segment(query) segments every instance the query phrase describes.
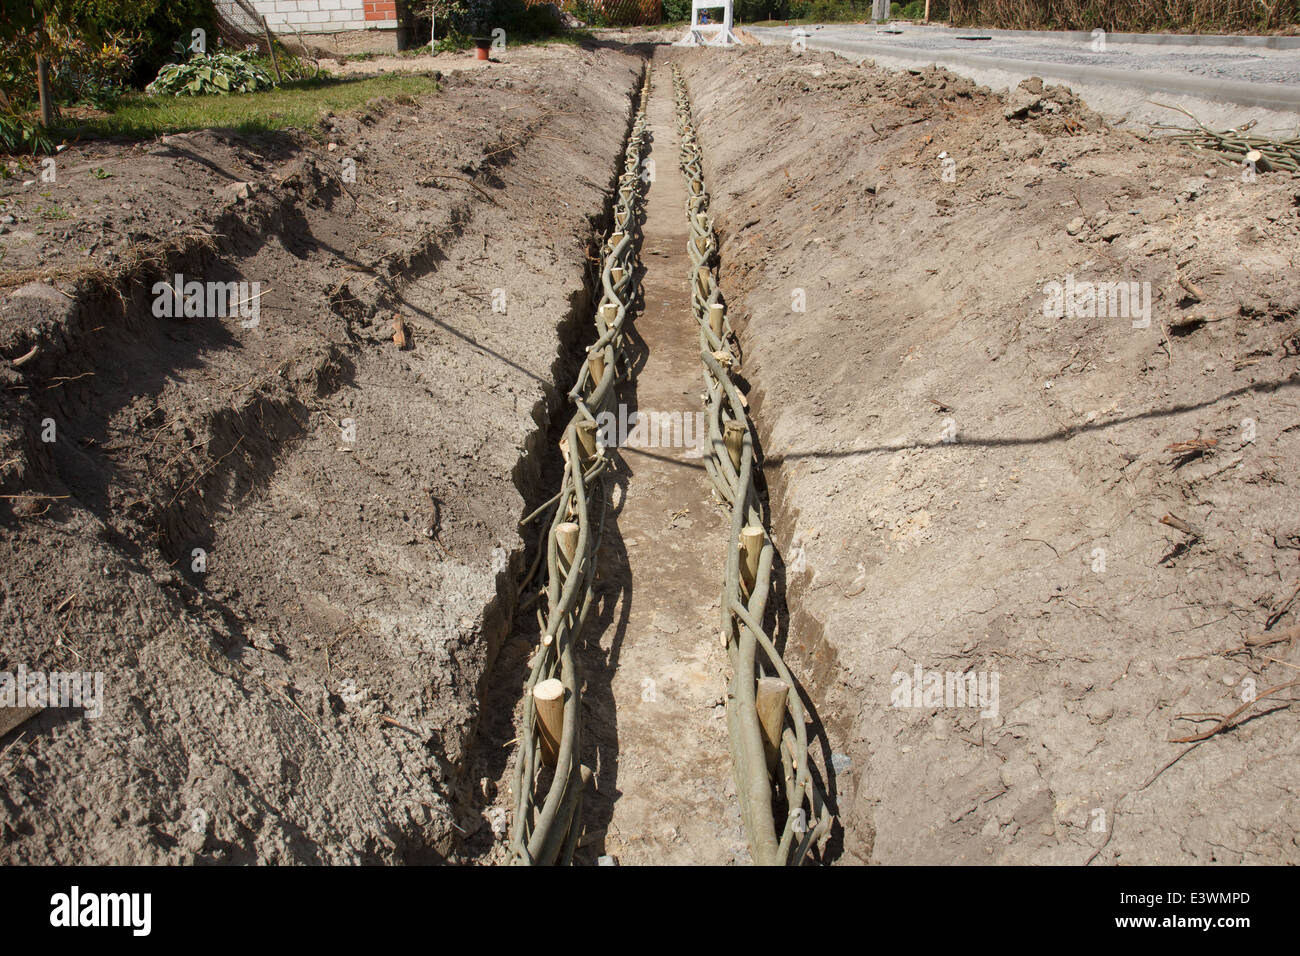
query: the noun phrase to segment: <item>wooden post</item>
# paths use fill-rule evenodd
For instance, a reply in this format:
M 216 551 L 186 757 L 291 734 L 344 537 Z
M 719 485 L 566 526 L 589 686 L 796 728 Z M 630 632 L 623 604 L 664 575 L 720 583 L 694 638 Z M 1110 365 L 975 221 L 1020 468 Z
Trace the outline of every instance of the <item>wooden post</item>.
M 622 279 L 625 271 L 620 267 L 611 267 L 611 277 L 616 286 Z
M 568 567 L 572 567 L 575 559 L 577 543 L 580 531 L 579 525 L 574 522 L 564 522 L 556 527 L 557 541 L 560 552 Z
M 262 15 L 261 20 L 265 38 L 268 45 L 268 52 L 272 60 L 273 66 L 277 79 L 277 83 L 283 83 L 283 78 L 278 63 L 278 57 L 275 50 L 273 41 L 266 18 Z
M 724 440 L 734 468 L 739 472 L 741 464 L 745 428 L 737 421 L 733 420 L 727 422 L 724 427 Z
M 585 421 L 579 423 L 576 428 L 584 462 L 594 459 L 597 453 L 596 443 L 597 433 L 597 423 L 593 421 Z
M 756 695 L 756 708 L 762 733 L 765 753 L 769 774 L 776 768 L 779 756 L 779 750 L 789 686 L 785 681 L 774 677 L 764 677 L 757 680 Z
M 717 338 L 721 339 L 723 334 L 724 305 L 714 303 L 709 306 L 709 319 L 710 329 Z
M 605 370 L 605 361 L 602 349 L 589 352 L 588 359 L 593 385 L 598 384 L 603 379 Z
M 537 726 L 541 740 L 543 761 L 549 766 L 555 766 L 562 736 L 564 701 L 564 688 L 562 682 L 555 677 L 538 682 L 533 689 L 533 694 L 537 719 Z
M 741 584 L 746 596 L 753 593 L 757 571 L 758 561 L 766 536 L 763 528 L 756 526 L 747 526 L 741 530 L 740 542 L 741 562 L 740 570 Z
M 611 327 L 617 318 L 618 306 L 613 303 L 606 303 L 600 307 L 600 318 L 602 325 L 602 329 Z
M 48 63 L 44 55 L 38 55 L 36 59 L 38 95 L 39 97 L 41 125 L 48 128 L 53 124 L 56 114 L 51 87 L 49 82 Z
M 708 292 L 710 273 L 708 268 L 702 266 L 697 269 L 697 282 L 701 290 L 701 294 L 707 296 Z
M 923 23 L 928 24 L 930 19 L 930 0 L 926 0 L 924 10 Z

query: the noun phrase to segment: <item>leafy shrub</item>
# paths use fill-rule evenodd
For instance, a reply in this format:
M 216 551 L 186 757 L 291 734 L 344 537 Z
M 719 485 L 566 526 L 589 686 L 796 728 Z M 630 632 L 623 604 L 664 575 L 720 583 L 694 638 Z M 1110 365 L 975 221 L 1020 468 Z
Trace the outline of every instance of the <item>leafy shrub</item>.
M 0 113 L 0 153 L 7 154 L 38 153 L 54 153 L 55 145 L 42 126 L 19 116 Z
M 93 41 L 113 32 L 125 33 L 135 38 L 131 78 L 137 88 L 153 77 L 168 59 L 175 43 L 183 37 L 188 44 L 192 29 L 201 28 L 207 31 L 209 49 L 216 44 L 216 20 L 213 0 L 82 0 L 53 0 L 57 5 L 68 9 L 68 22 L 74 24 Z
M 249 93 L 275 87 L 272 77 L 245 52 L 235 53 L 217 52 L 204 55 L 194 54 L 186 62 L 168 64 L 161 69 L 156 79 L 145 88 L 151 94 L 191 95 Z
M 33 25 L 7 33 L 0 41 L 0 89 L 13 109 L 30 108 L 36 101 L 36 59 L 38 52 L 45 54 L 50 66 L 50 84 L 55 101 L 64 104 L 86 103 L 98 107 L 111 105 L 125 90 L 131 71 L 131 48 L 138 42 L 136 38 L 122 31 L 108 32 L 91 38 L 81 29 L 51 14 L 46 16 L 44 35 Z
M 891 19 L 921 20 L 925 13 L 925 0 L 912 0 L 905 4 L 897 2 L 891 3 Z M 934 9 L 932 3 L 932 19 L 934 15 Z

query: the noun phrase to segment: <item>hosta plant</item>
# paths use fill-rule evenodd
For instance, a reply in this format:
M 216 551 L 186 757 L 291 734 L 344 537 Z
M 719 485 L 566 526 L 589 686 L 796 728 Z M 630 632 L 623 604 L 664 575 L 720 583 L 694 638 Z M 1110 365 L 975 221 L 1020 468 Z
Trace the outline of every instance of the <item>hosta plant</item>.
M 146 88 L 146 92 L 156 95 L 190 95 L 248 93 L 271 88 L 275 85 L 270 75 L 258 65 L 252 62 L 248 53 L 215 52 L 210 54 L 195 54 L 184 62 L 165 65 L 154 80 Z

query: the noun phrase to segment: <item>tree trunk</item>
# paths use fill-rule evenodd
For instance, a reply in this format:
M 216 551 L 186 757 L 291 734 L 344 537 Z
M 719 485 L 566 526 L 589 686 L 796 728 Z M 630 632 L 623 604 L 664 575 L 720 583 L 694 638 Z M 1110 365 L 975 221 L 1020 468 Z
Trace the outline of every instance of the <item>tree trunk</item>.
M 37 55 L 37 80 L 40 108 L 41 125 L 48 127 L 52 125 L 57 114 L 49 82 L 48 65 L 46 58 L 42 55 Z

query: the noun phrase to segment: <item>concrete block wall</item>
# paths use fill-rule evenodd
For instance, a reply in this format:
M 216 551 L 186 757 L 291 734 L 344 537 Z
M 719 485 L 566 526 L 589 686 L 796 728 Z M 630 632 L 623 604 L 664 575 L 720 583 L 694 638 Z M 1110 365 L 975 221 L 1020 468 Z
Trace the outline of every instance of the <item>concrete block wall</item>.
M 251 4 L 266 20 L 272 31 L 291 33 L 299 31 L 305 34 L 321 34 L 363 30 L 396 30 L 399 26 L 396 0 L 250 0 Z

